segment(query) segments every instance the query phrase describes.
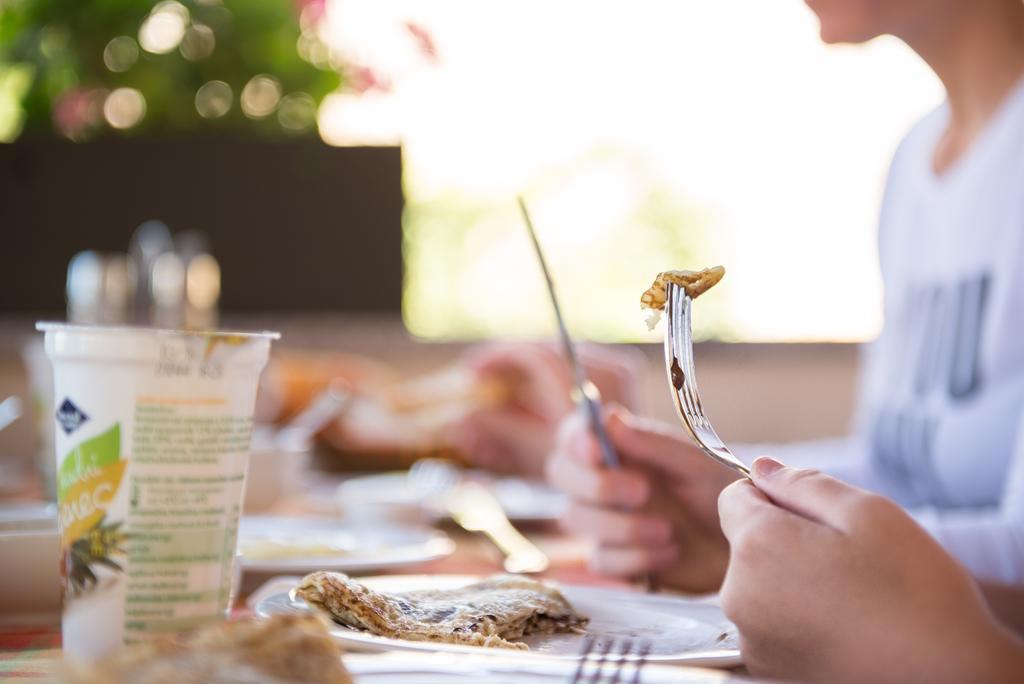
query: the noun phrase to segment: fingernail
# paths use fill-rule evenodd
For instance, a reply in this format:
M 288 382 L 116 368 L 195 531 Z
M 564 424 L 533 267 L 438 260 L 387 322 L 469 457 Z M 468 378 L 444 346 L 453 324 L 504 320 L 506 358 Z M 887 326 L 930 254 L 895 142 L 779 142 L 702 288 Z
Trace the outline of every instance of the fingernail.
M 771 457 L 763 456 L 755 460 L 753 464 L 753 468 L 755 472 L 759 477 L 768 478 L 784 467 L 783 464 Z

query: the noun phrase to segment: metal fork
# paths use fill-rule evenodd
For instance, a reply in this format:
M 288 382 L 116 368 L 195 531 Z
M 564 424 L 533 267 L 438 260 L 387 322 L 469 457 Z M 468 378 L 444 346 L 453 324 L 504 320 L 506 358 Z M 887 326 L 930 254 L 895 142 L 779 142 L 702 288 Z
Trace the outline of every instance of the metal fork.
M 632 669 L 632 678 L 628 680 L 633 684 L 640 682 L 640 674 L 651 648 L 650 642 L 645 639 L 635 640 L 627 638 L 608 638 L 604 640 L 598 639 L 590 635 L 585 635 L 578 658 L 578 665 L 569 682 L 575 684 L 586 682 L 593 684 L 616 684 L 627 681 L 625 678 Z
M 750 479 L 750 470 L 729 449 L 715 431 L 706 414 L 699 395 L 694 367 L 691 321 L 692 300 L 681 286 L 669 283 L 666 290 L 666 309 L 668 330 L 665 337 L 665 355 L 668 378 L 679 416 L 697 446 L 712 459 Z

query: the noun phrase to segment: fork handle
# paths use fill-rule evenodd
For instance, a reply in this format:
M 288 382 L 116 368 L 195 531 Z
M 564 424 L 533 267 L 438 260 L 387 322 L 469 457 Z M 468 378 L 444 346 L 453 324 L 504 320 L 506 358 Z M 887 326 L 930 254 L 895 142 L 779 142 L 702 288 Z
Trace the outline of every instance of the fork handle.
M 711 458 L 720 464 L 732 470 L 747 479 L 752 481 L 752 477 L 750 469 L 743 463 L 730 453 L 732 458 L 726 458 L 703 446 L 698 444 L 698 448 Z

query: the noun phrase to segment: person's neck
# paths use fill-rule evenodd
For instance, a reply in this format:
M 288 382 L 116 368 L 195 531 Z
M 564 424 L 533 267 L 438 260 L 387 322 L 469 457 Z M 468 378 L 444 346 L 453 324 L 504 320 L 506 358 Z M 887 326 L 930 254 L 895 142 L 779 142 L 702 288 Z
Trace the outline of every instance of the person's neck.
M 900 36 L 935 72 L 946 90 L 950 113 L 949 125 L 935 152 L 933 163 L 936 172 L 941 173 L 954 164 L 981 133 L 1007 96 L 1024 74 L 1024 2 L 1000 2 L 992 0 L 975 4 L 956 16 L 947 16 L 935 22 L 930 30 L 911 35 Z

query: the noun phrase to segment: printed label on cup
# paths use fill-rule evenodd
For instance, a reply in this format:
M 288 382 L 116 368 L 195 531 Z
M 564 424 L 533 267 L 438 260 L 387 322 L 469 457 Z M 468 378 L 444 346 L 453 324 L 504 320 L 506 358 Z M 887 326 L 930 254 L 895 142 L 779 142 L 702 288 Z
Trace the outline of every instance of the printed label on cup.
M 58 511 L 60 525 L 64 606 L 62 628 L 66 654 L 93 659 L 126 642 L 223 618 L 229 607 L 237 533 L 257 382 L 274 335 L 227 335 L 43 324 L 47 352 L 54 363 L 55 395 L 60 403 L 55 415 Z

